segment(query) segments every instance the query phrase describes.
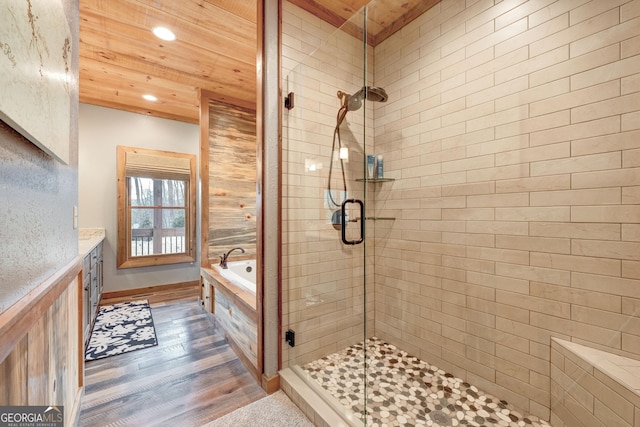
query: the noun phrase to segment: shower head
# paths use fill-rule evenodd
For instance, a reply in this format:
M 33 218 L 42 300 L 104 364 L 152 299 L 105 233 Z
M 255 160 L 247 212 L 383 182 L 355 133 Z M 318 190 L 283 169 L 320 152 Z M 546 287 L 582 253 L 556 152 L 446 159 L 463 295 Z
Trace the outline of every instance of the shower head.
M 347 109 L 350 111 L 354 111 L 359 109 L 362 105 L 362 100 L 366 99 L 370 101 L 381 102 L 387 102 L 388 96 L 384 88 L 372 86 L 367 86 L 362 88 L 352 95 L 347 95 L 346 102 Z

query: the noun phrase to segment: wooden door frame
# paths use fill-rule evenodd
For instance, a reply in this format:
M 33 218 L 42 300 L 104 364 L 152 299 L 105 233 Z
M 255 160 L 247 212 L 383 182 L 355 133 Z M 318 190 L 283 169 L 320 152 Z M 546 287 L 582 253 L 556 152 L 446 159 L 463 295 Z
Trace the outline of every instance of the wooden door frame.
M 257 235 L 257 246 L 263 255 L 258 268 L 263 278 L 259 302 L 261 325 L 259 329 L 263 348 L 263 359 L 262 384 L 264 389 L 270 393 L 279 389 L 279 372 L 282 367 L 282 237 L 281 231 L 282 217 L 282 152 L 281 147 L 282 135 L 281 54 L 282 0 L 258 0 L 257 31 L 257 136 L 259 177 L 260 181 L 258 187 L 259 223 Z

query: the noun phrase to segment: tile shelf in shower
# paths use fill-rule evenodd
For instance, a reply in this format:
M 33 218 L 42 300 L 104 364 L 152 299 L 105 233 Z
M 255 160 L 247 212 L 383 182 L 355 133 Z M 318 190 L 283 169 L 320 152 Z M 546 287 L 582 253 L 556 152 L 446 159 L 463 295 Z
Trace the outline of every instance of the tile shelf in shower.
M 370 182 L 374 183 L 385 182 L 390 182 L 395 181 L 395 178 L 358 178 L 360 179 L 356 179 L 356 181 L 361 182 Z
M 365 217 L 366 220 L 370 220 L 377 221 L 381 220 L 388 221 L 392 221 L 396 219 L 395 217 Z

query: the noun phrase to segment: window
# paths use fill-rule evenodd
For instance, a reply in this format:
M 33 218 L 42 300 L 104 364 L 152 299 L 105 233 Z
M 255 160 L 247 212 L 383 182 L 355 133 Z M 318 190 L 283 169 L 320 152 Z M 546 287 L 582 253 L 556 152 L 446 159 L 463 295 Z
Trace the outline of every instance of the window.
M 178 263 L 195 261 L 195 230 L 196 224 L 195 193 L 196 189 L 195 174 L 196 155 L 119 146 L 117 150 L 118 184 L 118 268 L 125 268 Z

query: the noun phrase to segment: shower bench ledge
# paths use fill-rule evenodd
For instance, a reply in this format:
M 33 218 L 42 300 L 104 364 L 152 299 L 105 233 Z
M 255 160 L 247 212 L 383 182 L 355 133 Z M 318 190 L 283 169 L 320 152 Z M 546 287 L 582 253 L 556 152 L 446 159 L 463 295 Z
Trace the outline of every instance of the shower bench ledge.
M 573 425 L 640 426 L 640 361 L 556 338 L 552 338 L 551 355 L 551 424 L 555 427 L 569 426 Z

